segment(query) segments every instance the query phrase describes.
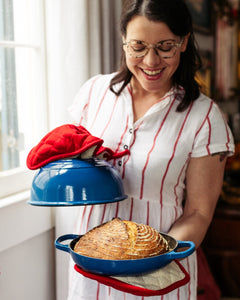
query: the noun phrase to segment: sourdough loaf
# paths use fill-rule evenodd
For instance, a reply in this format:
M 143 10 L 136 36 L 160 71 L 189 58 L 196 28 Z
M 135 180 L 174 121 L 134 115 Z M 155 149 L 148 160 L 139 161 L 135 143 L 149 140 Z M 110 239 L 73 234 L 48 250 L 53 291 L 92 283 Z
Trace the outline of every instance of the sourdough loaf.
M 94 228 L 81 237 L 74 247 L 74 251 L 82 255 L 96 258 L 117 260 L 130 259 L 136 259 L 150 257 L 162 254 L 168 251 L 168 246 L 167 242 L 162 235 L 150 226 L 120 219 L 121 218 L 114 218 L 114 219 L 97 227 Z

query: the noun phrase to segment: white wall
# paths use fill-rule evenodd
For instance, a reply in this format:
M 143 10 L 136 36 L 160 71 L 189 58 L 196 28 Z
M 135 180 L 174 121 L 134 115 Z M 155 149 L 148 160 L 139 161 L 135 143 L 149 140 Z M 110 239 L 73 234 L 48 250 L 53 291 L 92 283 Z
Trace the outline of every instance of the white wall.
M 43 207 L 34 207 L 26 203 L 29 197 L 29 191 L 14 197 L 10 197 L 1 201 L 0 206 L 0 300 L 55 300 L 55 275 L 54 236 L 53 220 L 52 209 Z

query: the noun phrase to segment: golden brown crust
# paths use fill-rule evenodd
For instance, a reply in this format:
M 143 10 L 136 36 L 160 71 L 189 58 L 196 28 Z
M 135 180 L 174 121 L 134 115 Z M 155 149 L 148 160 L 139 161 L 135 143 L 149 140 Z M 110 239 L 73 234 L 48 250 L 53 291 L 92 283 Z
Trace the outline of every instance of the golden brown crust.
M 82 255 L 96 258 L 120 260 L 127 259 L 136 259 L 154 256 L 167 252 L 168 248 L 167 241 L 154 229 L 148 225 L 140 224 L 130 221 L 122 220 L 119 218 L 114 218 L 114 219 L 97 227 L 94 228 L 81 237 L 74 247 L 74 251 Z

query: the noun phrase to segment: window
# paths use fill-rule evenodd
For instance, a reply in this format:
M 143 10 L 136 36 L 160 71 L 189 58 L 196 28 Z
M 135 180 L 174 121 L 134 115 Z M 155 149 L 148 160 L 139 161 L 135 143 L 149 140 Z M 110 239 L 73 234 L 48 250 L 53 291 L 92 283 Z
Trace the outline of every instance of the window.
M 29 151 L 47 131 L 47 107 L 46 76 L 45 72 L 46 66 L 45 54 L 44 17 L 44 0 L 0 0 L 0 187 L 0 198 L 7 195 L 29 188 L 33 174 L 26 167 L 26 158 Z

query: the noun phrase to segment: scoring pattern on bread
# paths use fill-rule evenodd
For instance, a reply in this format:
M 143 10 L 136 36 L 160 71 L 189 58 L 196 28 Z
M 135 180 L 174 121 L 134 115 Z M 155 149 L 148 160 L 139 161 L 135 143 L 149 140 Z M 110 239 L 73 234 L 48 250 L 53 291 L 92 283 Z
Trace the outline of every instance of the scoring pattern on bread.
M 74 251 L 82 255 L 96 258 L 116 260 L 131 259 L 136 259 L 150 257 L 162 254 L 168 251 L 168 246 L 167 242 L 161 234 L 148 225 L 140 224 L 130 221 L 122 220 L 119 218 L 115 218 L 108 222 L 94 228 L 81 237 L 74 247 Z

